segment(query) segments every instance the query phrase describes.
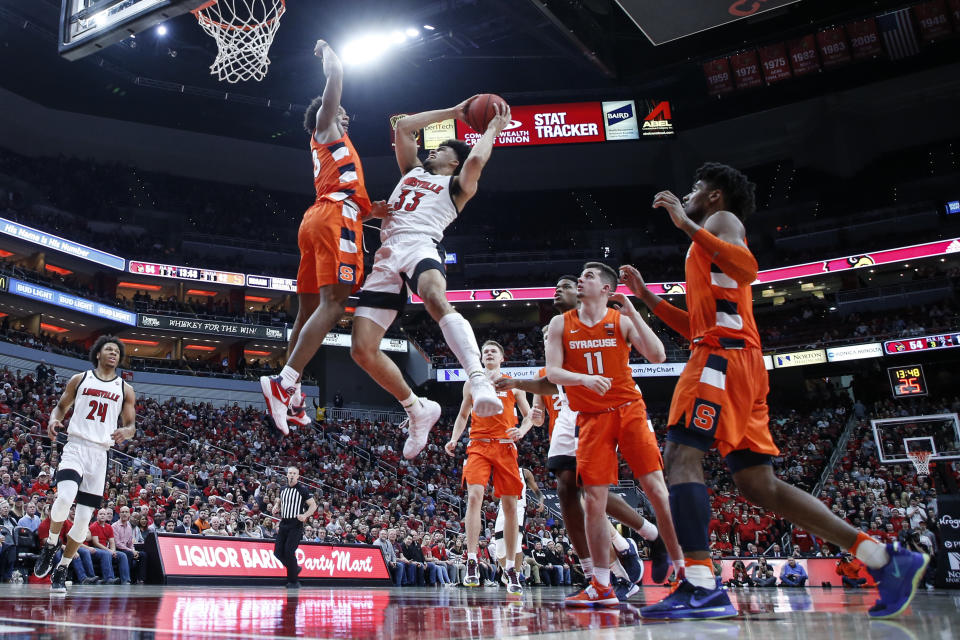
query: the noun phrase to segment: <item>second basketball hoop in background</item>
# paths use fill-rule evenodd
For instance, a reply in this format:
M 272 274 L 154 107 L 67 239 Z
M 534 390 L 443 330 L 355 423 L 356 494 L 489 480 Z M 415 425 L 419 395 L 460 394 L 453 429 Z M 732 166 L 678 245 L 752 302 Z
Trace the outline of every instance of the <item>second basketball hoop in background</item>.
M 213 0 L 193 11 L 203 29 L 217 41 L 218 53 L 210 69 L 212 75 L 216 75 L 219 80 L 233 83 L 250 80 L 260 81 L 266 76 L 270 62 L 268 55 L 269 50 L 285 10 L 285 0 Z

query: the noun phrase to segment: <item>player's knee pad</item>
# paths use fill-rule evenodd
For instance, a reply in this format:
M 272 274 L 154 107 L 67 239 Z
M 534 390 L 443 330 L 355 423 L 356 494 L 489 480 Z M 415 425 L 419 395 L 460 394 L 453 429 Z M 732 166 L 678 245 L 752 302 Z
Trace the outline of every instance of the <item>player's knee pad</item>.
M 50 516 L 52 521 L 57 522 L 62 522 L 66 520 L 69 515 L 70 507 L 76 498 L 79 488 L 78 482 L 72 480 L 59 480 L 57 486 L 57 491 L 56 498 L 51 508 Z
M 85 540 L 89 528 L 89 524 L 94 514 L 95 509 L 87 505 L 77 504 L 74 523 L 69 532 L 68 537 L 77 542 L 82 544 Z

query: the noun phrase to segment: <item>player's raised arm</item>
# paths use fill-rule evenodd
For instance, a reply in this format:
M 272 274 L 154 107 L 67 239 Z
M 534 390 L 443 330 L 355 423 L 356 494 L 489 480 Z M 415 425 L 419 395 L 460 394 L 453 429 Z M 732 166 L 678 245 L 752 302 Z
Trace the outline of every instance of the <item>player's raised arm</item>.
M 546 364 L 546 371 L 548 379 L 556 385 L 569 386 L 585 386 L 601 396 L 611 388 L 611 379 L 600 375 L 581 374 L 563 369 L 563 362 L 564 358 L 563 341 L 564 321 L 563 316 L 556 316 L 551 320 L 545 346 Z
M 342 92 L 343 72 L 342 62 L 325 40 L 318 40 L 313 53 L 323 59 L 323 71 L 326 78 L 321 107 L 317 113 L 316 126 L 316 134 L 320 141 L 328 142 L 340 138 L 342 134 L 337 127 L 337 122 L 340 109 Z
M 660 363 L 666 360 L 665 350 L 662 342 L 650 328 L 627 297 L 621 293 L 611 295 L 611 300 L 621 305 L 620 314 L 620 328 L 626 340 L 642 355 L 651 363 Z
M 417 154 L 418 150 L 415 136 L 416 132 L 431 124 L 453 118 L 465 120 L 466 116 L 465 110 L 471 98 L 451 108 L 427 111 L 402 117 L 398 120 L 395 126 L 395 152 L 399 168 L 402 174 L 405 174 L 415 167 L 423 166 Z
M 494 102 L 493 106 L 497 114 L 489 123 L 487 129 L 472 149 L 459 174 L 454 180 L 455 187 L 453 191 L 455 203 L 460 210 L 475 195 L 478 187 L 478 181 L 483 169 L 490 157 L 494 142 L 499 134 L 511 121 L 511 114 L 509 106 L 504 103 Z
M 620 269 L 620 280 L 627 285 L 631 292 L 645 304 L 648 308 L 652 312 L 672 329 L 687 339 L 691 339 L 690 323 L 688 312 L 673 305 L 651 291 L 646 285 L 638 270 L 630 265 L 622 265 Z
M 84 373 L 78 373 L 71 377 L 67 384 L 61 397 L 57 404 L 51 412 L 48 422 L 47 433 L 51 440 L 55 443 L 56 435 L 56 430 L 63 426 L 62 421 L 70 409 L 74 404 L 79 383 L 84 378 Z

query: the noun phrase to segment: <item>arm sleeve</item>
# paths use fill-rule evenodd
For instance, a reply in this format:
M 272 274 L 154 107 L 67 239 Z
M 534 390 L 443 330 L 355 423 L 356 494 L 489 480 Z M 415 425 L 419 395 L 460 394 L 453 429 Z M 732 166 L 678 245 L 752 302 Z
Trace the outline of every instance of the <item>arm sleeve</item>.
M 748 285 L 756 280 L 758 273 L 758 263 L 749 249 L 722 240 L 705 229 L 701 228 L 692 237 L 693 241 L 705 249 L 710 256 L 712 261 L 728 276 L 732 278 L 740 285 Z
M 688 340 L 692 339 L 688 312 L 677 307 L 664 300 L 663 300 L 653 308 L 652 312 L 672 329 Z

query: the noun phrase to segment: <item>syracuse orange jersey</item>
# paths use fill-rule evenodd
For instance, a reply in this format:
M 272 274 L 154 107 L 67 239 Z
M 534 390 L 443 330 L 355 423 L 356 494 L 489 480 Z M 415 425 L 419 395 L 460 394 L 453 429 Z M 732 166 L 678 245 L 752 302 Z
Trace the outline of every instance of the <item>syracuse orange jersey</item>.
M 552 432 L 556 423 L 562 404 L 562 397 L 559 393 L 548 396 L 541 396 L 546 410 L 549 417 L 548 432 L 548 436 L 552 438 Z M 546 377 L 546 368 L 541 368 L 537 374 L 538 378 Z
M 507 439 L 507 430 L 517 425 L 516 404 L 516 398 L 512 390 L 496 392 L 503 405 L 502 413 L 488 417 L 478 417 L 475 412 L 471 411 L 471 422 L 469 434 L 470 438 Z
M 685 263 L 686 287 L 686 299 L 689 315 L 691 337 L 694 344 L 701 343 L 710 346 L 728 348 L 761 348 L 761 343 L 752 308 L 752 293 L 750 285 L 740 286 L 714 263 L 705 249 L 694 243 L 690 246 Z
M 365 186 L 363 170 L 360 159 L 347 134 L 332 143 L 318 143 L 315 136 L 311 136 L 310 142 L 315 190 L 317 200 L 341 201 L 349 198 L 356 204 L 362 214 L 366 214 L 370 209 L 371 205 Z
M 601 375 L 612 379 L 611 388 L 602 397 L 583 385 L 564 387 L 571 410 L 586 413 L 599 413 L 643 398 L 633 379 L 629 361 L 631 346 L 624 337 L 620 329 L 620 312 L 609 308 L 602 320 L 590 328 L 580 321 L 577 309 L 564 313 L 563 345 L 564 353 L 563 368 L 577 373 L 592 375 Z

